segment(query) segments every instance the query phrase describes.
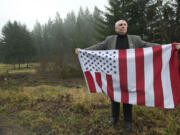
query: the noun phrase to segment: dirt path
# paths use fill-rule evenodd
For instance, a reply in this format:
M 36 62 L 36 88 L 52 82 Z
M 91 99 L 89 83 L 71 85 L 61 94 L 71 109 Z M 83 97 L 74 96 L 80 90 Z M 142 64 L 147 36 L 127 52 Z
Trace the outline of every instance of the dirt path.
M 15 123 L 13 123 L 10 119 L 5 116 L 4 117 L 1 113 L 0 116 L 0 135 L 32 135 L 32 133 L 30 133 L 25 130 L 21 127 Z

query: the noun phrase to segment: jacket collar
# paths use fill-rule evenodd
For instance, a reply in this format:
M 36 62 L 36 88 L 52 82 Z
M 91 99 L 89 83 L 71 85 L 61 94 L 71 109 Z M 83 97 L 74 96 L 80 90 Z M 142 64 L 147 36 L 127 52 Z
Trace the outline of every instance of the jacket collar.
M 128 41 L 129 45 L 129 48 L 133 48 L 132 37 L 131 39 L 130 35 L 127 34 Z M 113 38 L 114 38 L 113 41 L 112 46 L 113 44 L 112 49 L 116 49 L 117 36 L 119 35 L 114 35 Z

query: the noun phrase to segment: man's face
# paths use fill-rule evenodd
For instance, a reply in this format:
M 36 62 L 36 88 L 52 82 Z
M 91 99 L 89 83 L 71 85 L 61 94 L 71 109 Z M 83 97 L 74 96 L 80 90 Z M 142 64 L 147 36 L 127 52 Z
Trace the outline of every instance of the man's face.
M 127 25 L 126 21 L 121 20 L 121 22 L 120 20 L 115 28 L 115 30 L 118 34 L 122 35 L 125 35 L 127 32 Z

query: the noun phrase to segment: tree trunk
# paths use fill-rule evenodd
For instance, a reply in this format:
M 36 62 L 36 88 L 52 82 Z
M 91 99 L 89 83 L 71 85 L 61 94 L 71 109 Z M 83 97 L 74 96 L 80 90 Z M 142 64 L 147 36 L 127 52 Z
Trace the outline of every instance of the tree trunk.
M 29 68 L 29 65 L 28 62 L 26 67 Z

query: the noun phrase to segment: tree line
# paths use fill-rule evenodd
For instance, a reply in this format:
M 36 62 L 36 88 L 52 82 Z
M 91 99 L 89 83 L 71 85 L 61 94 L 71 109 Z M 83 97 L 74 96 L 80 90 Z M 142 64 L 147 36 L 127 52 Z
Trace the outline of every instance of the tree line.
M 115 34 L 114 29 L 114 23 L 120 19 L 125 19 L 128 23 L 128 34 L 141 35 L 144 40 L 161 44 L 175 42 L 180 42 L 180 38 L 178 37 L 180 34 L 180 1 L 178 0 L 171 1 L 163 0 L 109 0 L 109 4 L 105 7 L 106 11 L 102 11 L 95 6 L 94 10 L 91 14 L 87 7 L 86 9 L 80 8 L 77 16 L 73 11 L 67 14 L 66 18 L 62 19 L 59 13 L 56 13 L 55 19 L 50 19 L 44 24 L 36 23 L 32 31 L 28 30 L 25 25 L 15 21 L 13 22 L 9 21 L 2 29 L 2 36 L 0 39 L 0 52 L 1 62 L 11 64 L 19 64 L 33 62 L 40 62 L 43 70 L 48 71 L 54 71 L 56 72 L 63 67 L 71 66 L 72 67 L 77 67 L 79 63 L 78 64 L 77 58 L 74 53 L 74 48 L 85 48 L 98 42 L 104 39 L 108 35 Z

